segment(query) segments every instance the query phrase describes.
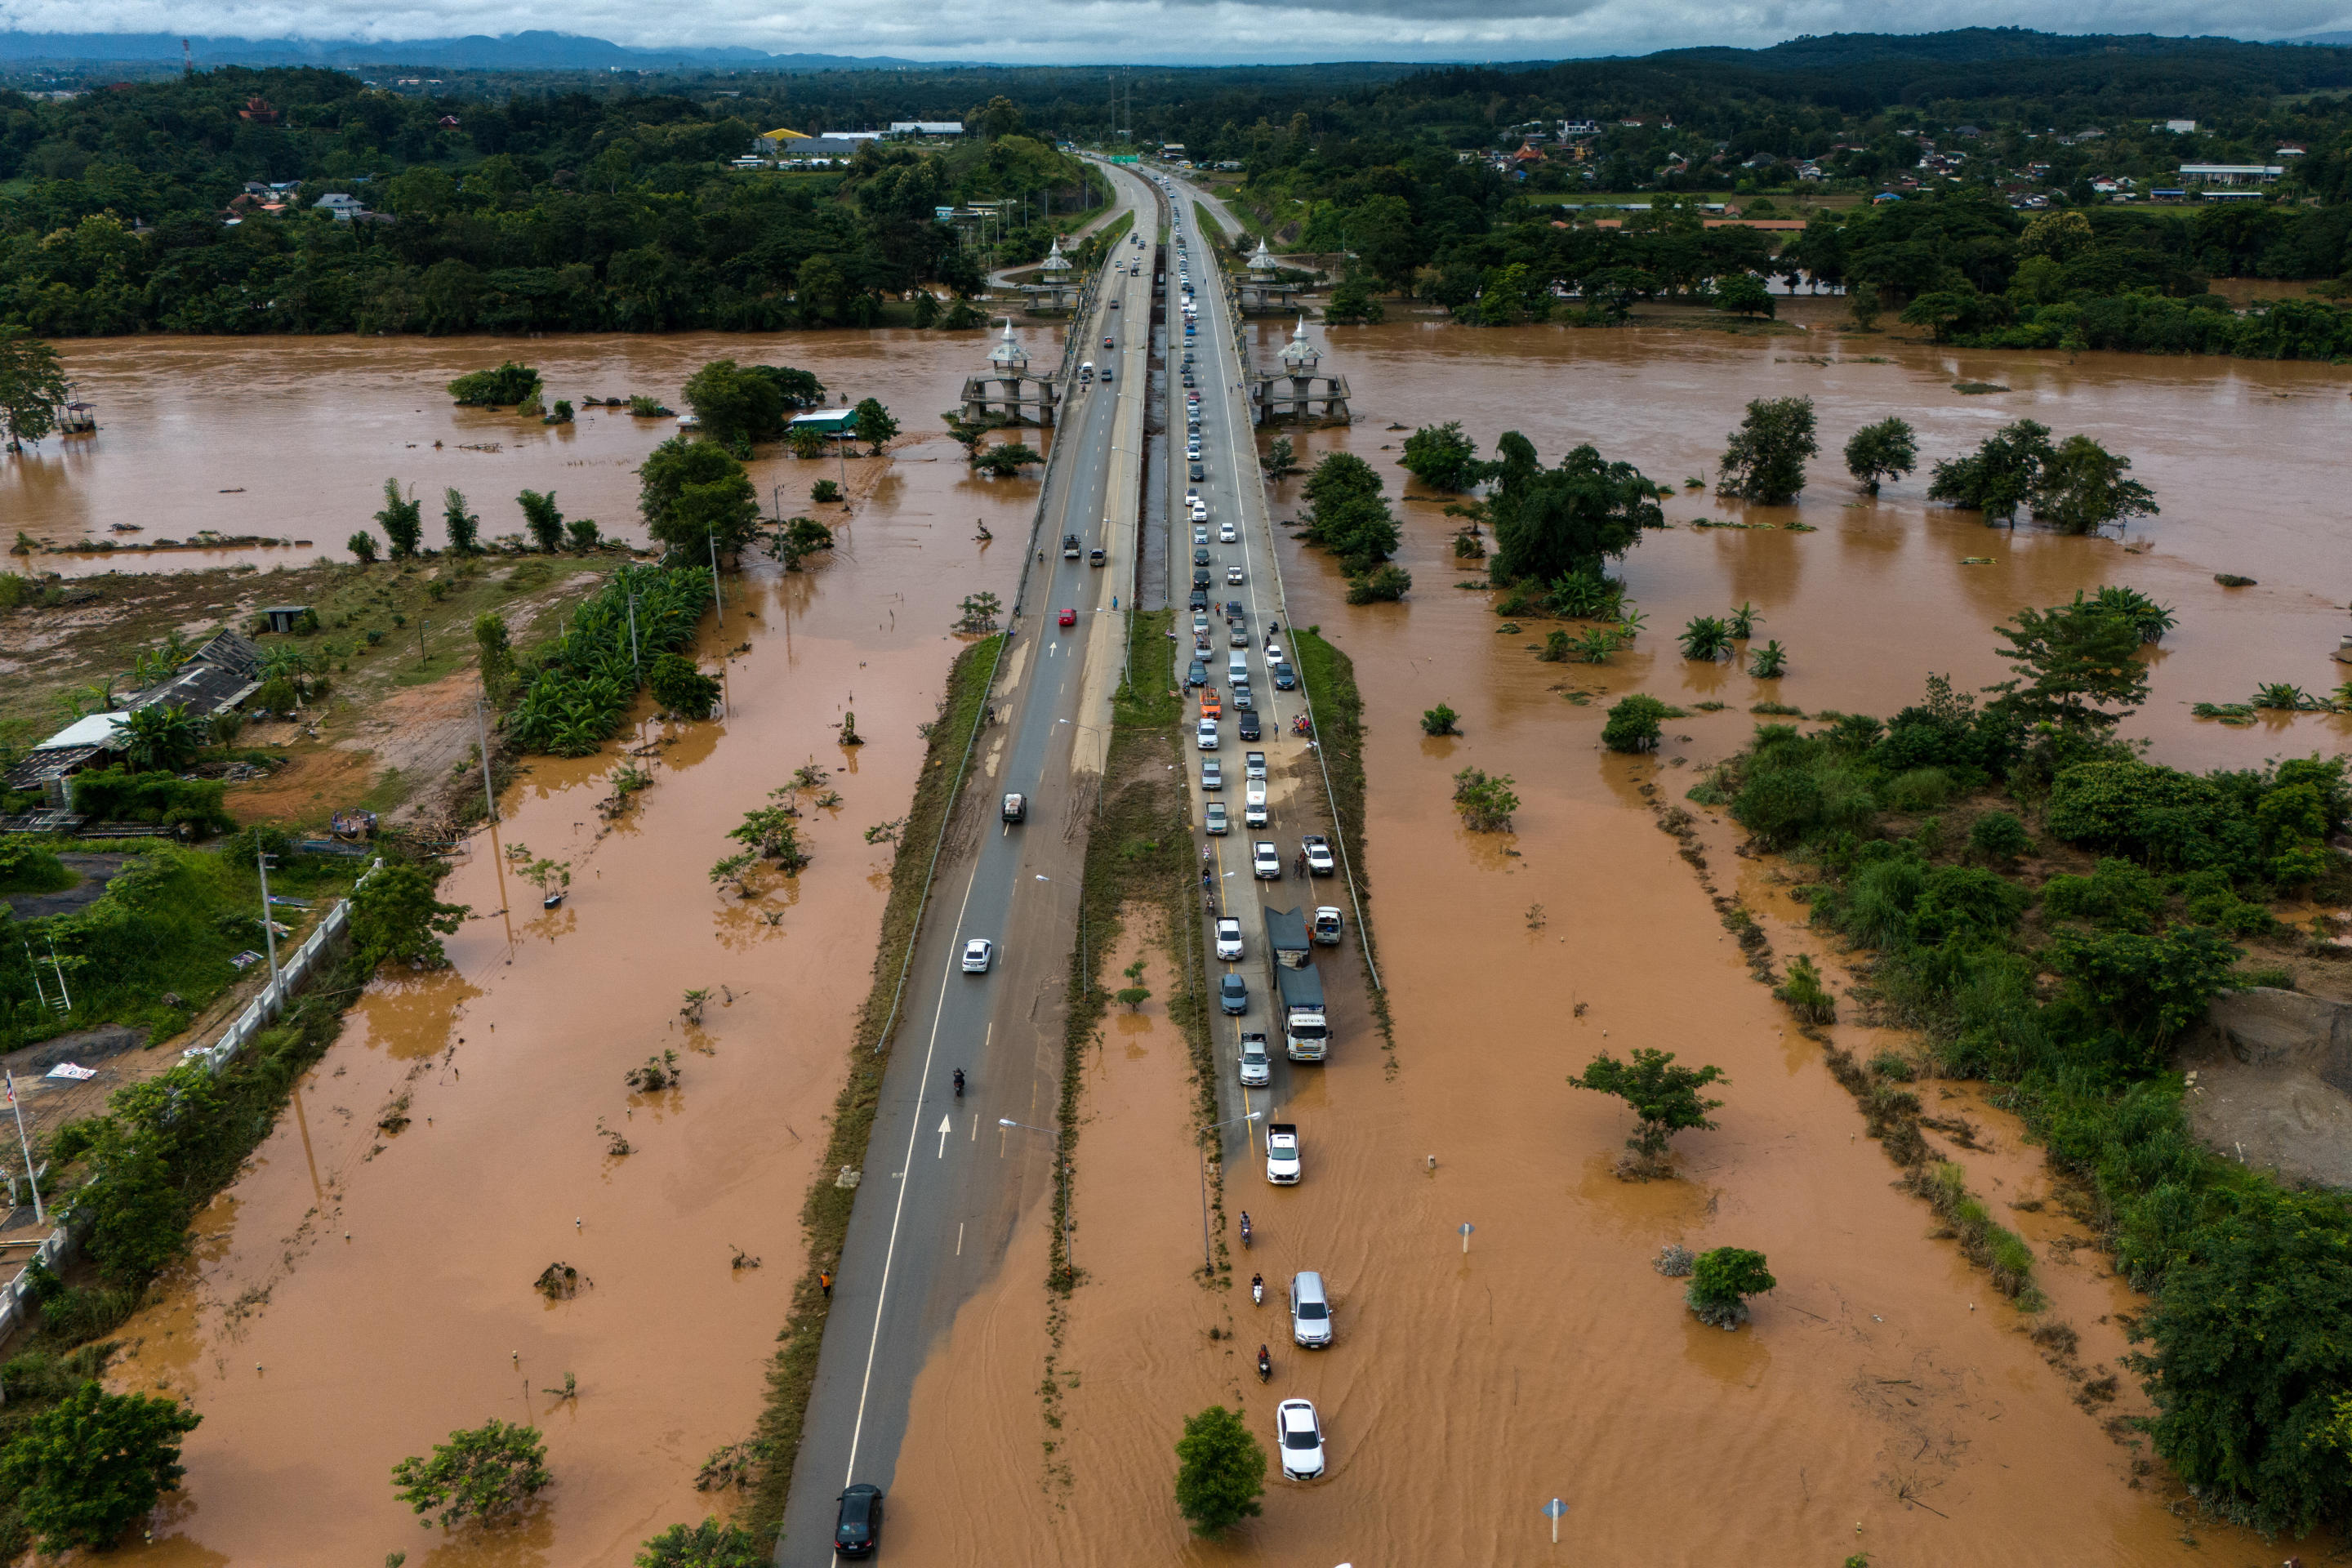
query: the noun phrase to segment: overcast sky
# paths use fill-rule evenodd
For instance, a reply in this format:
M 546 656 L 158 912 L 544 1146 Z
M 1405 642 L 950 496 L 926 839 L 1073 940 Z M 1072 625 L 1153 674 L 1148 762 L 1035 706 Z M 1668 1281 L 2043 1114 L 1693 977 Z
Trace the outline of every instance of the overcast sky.
M 0 29 L 37 32 L 127 32 L 383 40 L 549 29 L 639 46 L 742 45 L 764 50 L 1037 62 L 1212 62 L 1336 59 L 1517 59 L 1631 52 L 1706 44 L 1756 47 L 1810 33 L 1929 30 L 1974 26 L 2028 26 L 2050 31 L 2278 37 L 2352 26 L 2352 0 L 2047 0 L 2041 5 L 1952 0 L 1925 9 L 1852 0 L 1786 0 L 1721 5 L 1687 0 L 1029 0 L 1018 5 L 941 5 L 935 0 L 864 0 L 856 5 L 778 6 L 772 0 L 708 0 L 685 9 L 619 0 L 577 0 L 560 7 L 537 0 L 390 0 L 369 5 L 318 0 L 0 0 Z

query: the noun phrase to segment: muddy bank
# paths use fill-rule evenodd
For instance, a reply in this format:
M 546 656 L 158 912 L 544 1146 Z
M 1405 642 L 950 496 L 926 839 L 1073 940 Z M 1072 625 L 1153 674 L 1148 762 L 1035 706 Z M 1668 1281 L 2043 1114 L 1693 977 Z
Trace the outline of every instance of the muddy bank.
M 381 509 L 383 480 L 394 476 L 425 502 L 425 544 L 441 544 L 440 494 L 452 485 L 467 493 L 486 541 L 524 527 L 513 498 L 524 488 L 555 491 L 567 517 L 595 519 L 606 532 L 640 543 L 635 469 L 647 450 L 677 431 L 676 417 L 642 419 L 613 407 L 582 408 L 572 425 L 547 426 L 503 411 L 455 407 L 445 388 L 455 376 L 512 358 L 541 369 L 549 399 L 646 394 L 682 412 L 682 383 L 710 359 L 790 364 L 815 371 L 834 401 L 878 395 L 900 421 L 902 447 L 930 437 L 929 447 L 900 461 L 961 460 L 936 415 L 957 403 L 963 375 L 984 367 L 989 341 L 983 334 L 849 330 L 784 334 L 565 335 L 522 339 L 205 338 L 81 340 L 60 347 L 67 370 L 101 420 L 95 437 L 49 441 L 0 465 L 0 511 L 13 528 L 61 546 L 172 537 L 187 542 L 204 530 L 311 541 L 310 546 L 32 556 L 33 568 L 72 575 L 249 562 L 263 568 L 346 557 L 342 542 Z M 830 457 L 754 465 L 763 510 L 780 484 L 785 516 L 805 510 L 809 485 L 844 471 Z M 1060 333 L 1051 325 L 1030 325 L 1014 333 L 1040 365 L 1058 358 Z M 846 464 L 852 489 L 870 462 Z M 114 524 L 139 524 L 145 532 L 116 533 Z M 989 509 L 955 507 L 968 521 Z
M 800 1258 L 799 1213 L 867 979 L 890 862 L 863 830 L 904 814 L 955 640 L 945 634 L 958 599 L 981 585 L 1009 597 L 1021 547 L 974 543 L 970 519 L 984 515 L 1000 541 L 1023 538 L 1034 484 L 978 486 L 960 464 L 893 468 L 810 573 L 730 581 L 724 626 L 706 621 L 699 653 L 726 674 L 724 717 L 671 730 L 643 721 L 593 759 L 537 759 L 500 802 L 506 819 L 454 872 L 442 895 L 473 906 L 444 975 L 379 980 L 242 1180 L 208 1212 L 205 1239 L 167 1300 L 127 1326 L 120 1384 L 184 1392 L 206 1418 L 188 1445 L 184 1500 L 139 1560 L 167 1563 L 363 1557 L 428 1548 L 433 1562 L 626 1563 L 646 1535 L 728 1505 L 693 1485 L 712 1450 L 749 1436 Z M 556 1479 L 539 1523 L 486 1542 L 426 1534 L 391 1497 L 390 1465 L 492 1415 L 543 1426 Z M 760 878 L 753 900 L 721 894 L 706 875 L 740 816 L 809 762 L 829 770 L 838 806 L 802 805 L 814 863 L 797 879 Z M 944 406 L 963 371 L 953 346 L 877 369 L 868 390 L 904 409 Z M 572 865 L 570 898 L 548 912 L 499 853 L 517 845 Z M 656 782 L 609 827 L 597 811 L 623 748 L 642 750 Z M 627 1089 L 624 1072 L 670 1048 L 679 1052 L 682 1086 L 647 1095 Z M 572 1300 L 546 1302 L 530 1281 L 559 1259 L 591 1281 Z M 846 386 L 861 378 L 794 342 L 794 360 Z M 851 708 L 867 744 L 841 748 L 835 728 Z M 679 1016 L 688 988 L 709 991 L 700 1025 Z

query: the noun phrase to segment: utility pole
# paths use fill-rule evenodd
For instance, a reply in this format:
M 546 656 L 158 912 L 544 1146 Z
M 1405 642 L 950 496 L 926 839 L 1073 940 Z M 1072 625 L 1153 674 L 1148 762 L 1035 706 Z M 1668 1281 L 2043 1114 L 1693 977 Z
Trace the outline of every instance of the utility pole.
M 257 852 L 257 862 L 259 875 L 263 909 L 262 920 L 270 975 L 270 990 L 274 995 L 278 989 L 279 975 L 275 949 L 274 930 L 267 875 L 271 857 L 267 852 Z
M 20 1141 L 20 1145 L 36 1207 L 37 1223 L 46 1225 L 45 1208 L 39 1192 L 22 1116 L 22 1109 L 14 1089 L 13 1072 L 5 1074 L 5 1095 L 14 1112 Z
M 488 743 L 485 703 L 478 698 L 477 710 L 479 755 L 485 790 L 488 821 L 495 826 L 499 821 L 491 773 L 491 761 Z

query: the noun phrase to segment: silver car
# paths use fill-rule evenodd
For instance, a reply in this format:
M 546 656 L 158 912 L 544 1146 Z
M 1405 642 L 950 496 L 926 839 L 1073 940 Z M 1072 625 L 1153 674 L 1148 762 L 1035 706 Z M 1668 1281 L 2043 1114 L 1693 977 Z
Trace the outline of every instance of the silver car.
M 1328 1348 L 1331 1342 L 1331 1310 L 1319 1273 L 1308 1271 L 1295 1275 L 1290 1286 L 1289 1301 L 1295 1343 L 1304 1348 Z

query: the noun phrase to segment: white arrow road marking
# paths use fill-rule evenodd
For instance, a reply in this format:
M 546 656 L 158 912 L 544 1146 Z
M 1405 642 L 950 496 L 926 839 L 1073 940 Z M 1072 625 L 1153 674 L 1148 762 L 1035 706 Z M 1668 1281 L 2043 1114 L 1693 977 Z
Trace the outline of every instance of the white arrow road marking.
M 939 1129 L 940 1138 L 940 1146 L 937 1157 L 943 1159 L 945 1140 L 951 1130 L 951 1119 L 944 1114 Z

